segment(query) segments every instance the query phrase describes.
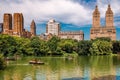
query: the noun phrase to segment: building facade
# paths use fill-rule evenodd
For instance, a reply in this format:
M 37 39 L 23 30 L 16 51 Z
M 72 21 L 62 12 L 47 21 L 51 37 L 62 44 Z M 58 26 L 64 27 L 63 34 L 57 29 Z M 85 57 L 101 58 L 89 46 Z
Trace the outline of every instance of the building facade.
M 6 13 L 4 14 L 4 17 L 3 17 L 3 28 L 2 29 L 3 29 L 2 34 L 7 34 L 12 36 L 18 36 L 18 37 L 26 37 L 26 38 L 29 38 L 33 36 L 33 32 L 30 32 L 24 29 L 24 18 L 22 13 L 14 13 L 14 15 L 13 15 L 13 20 L 12 20 L 12 14 Z M 36 31 L 35 29 L 36 29 L 36 27 L 34 27 L 34 31 Z M 33 28 L 31 28 L 31 31 L 33 31 L 32 29 L 33 29 Z M 34 32 L 35 34 L 36 32 Z M 35 35 L 34 36 L 35 36 Z
M 84 33 L 82 31 L 78 31 L 72 32 L 68 31 L 70 32 L 61 32 L 59 33 L 59 37 L 62 39 L 72 39 L 80 41 L 80 40 L 84 40 Z
M 54 35 L 60 37 L 61 39 L 74 39 L 80 41 L 80 40 L 84 40 L 84 33 L 81 31 L 70 32 L 70 31 L 69 32 L 62 32 L 62 31 L 60 31 L 60 24 L 53 19 L 52 19 L 48 21 L 47 26 L 46 26 L 46 34 L 44 34 L 44 36 L 48 40 L 48 39 L 51 38 L 51 35 Z M 47 36 L 49 36 L 47 37 Z M 48 38 L 48 37 L 50 37 Z
M 10 33 L 10 32 L 12 29 L 12 14 L 6 13 L 4 14 L 3 23 L 3 33 L 6 34 Z
M 58 36 L 59 35 L 60 27 L 59 23 L 58 23 L 53 19 L 52 19 L 48 21 L 46 28 L 46 33 L 50 33 L 50 34 Z
M 32 35 L 32 36 L 36 36 L 36 25 L 33 19 L 30 26 L 30 31 Z
M 100 13 L 98 9 L 98 6 L 96 6 L 95 11 L 93 13 L 93 20 L 92 27 L 90 33 L 90 39 L 94 39 L 102 37 L 106 37 L 111 39 L 112 40 L 116 40 L 116 30 L 114 24 L 114 15 L 112 10 L 111 9 L 110 5 L 108 5 L 108 8 L 106 12 L 105 17 L 106 25 L 105 26 L 101 26 L 100 23 Z

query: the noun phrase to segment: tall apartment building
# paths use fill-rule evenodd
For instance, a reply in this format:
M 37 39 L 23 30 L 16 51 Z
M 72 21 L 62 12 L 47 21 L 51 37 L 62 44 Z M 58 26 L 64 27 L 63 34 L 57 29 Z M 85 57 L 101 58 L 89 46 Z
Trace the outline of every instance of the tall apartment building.
M 14 13 L 13 17 L 13 21 L 12 18 L 12 14 L 6 13 L 5 12 L 3 19 L 3 30 L 2 34 L 6 34 L 14 36 L 25 37 L 30 38 L 31 37 L 33 32 L 28 32 L 30 31 L 25 30 L 24 27 L 24 18 L 22 13 Z M 37 31 L 35 30 L 36 28 L 34 27 L 35 28 L 31 28 L 31 30 L 32 31 L 32 29 L 34 29 L 34 31 Z M 13 22 L 13 26 L 12 24 Z M 34 32 L 35 34 L 36 32 Z
M 14 24 L 13 29 L 13 34 L 16 35 L 23 36 L 24 25 L 24 21 L 22 13 L 14 13 L 14 17 L 13 24 Z
M 50 33 L 50 34 L 58 36 L 59 35 L 60 27 L 59 23 L 58 23 L 53 19 L 52 19 L 48 21 L 46 29 L 46 33 Z
M 107 37 L 111 39 L 112 40 L 116 40 L 116 30 L 114 24 L 114 15 L 112 10 L 111 9 L 110 5 L 108 5 L 108 6 L 105 17 L 106 25 L 105 26 L 101 26 L 100 21 L 100 13 L 98 9 L 98 6 L 96 6 L 95 11 L 93 13 L 93 20 L 92 27 L 90 33 L 90 39 L 93 39 L 101 37 Z
M 12 31 L 12 14 L 6 13 L 4 14 L 3 23 L 3 32 L 4 34 L 8 34 L 10 31 L 11 29 Z
M 75 32 L 71 32 L 70 30 L 69 32 L 62 32 L 62 31 L 60 31 L 60 24 L 56 22 L 54 19 L 49 20 L 49 22 L 47 23 L 47 27 L 46 27 L 46 33 L 48 33 L 46 34 L 48 37 L 46 37 L 48 39 L 51 38 L 51 35 L 55 35 L 63 39 L 76 39 L 77 40 L 80 41 L 80 40 L 84 40 L 84 33 L 82 31 L 75 31 Z M 48 37 L 50 37 L 48 38 Z M 45 37 L 45 36 L 44 36 Z
M 33 19 L 30 26 L 30 31 L 32 35 L 32 36 L 36 36 L 36 25 Z

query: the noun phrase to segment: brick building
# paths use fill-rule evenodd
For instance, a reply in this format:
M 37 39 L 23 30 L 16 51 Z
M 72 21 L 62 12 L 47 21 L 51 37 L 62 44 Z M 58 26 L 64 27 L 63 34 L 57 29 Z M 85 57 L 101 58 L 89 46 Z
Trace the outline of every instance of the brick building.
M 30 38 L 31 36 L 35 36 L 36 34 L 36 32 L 35 28 L 36 30 L 35 22 L 33 23 L 35 24 L 31 26 L 31 30 L 32 32 L 27 31 L 27 30 L 24 29 L 24 18 L 22 13 L 14 13 L 13 17 L 13 21 L 12 18 L 12 14 L 6 13 L 5 12 L 3 19 L 3 29 L 2 34 L 6 34 L 14 36 L 23 37 Z M 34 34 L 33 32 L 34 31 Z
M 111 9 L 110 5 L 108 5 L 108 8 L 105 15 L 105 19 L 106 23 L 105 26 L 101 26 L 100 21 L 100 13 L 98 9 L 98 6 L 96 6 L 95 11 L 93 13 L 93 20 L 92 27 L 90 33 L 90 39 L 93 39 L 101 37 L 107 37 L 111 39 L 112 40 L 116 40 L 116 30 L 114 24 L 114 14 L 112 10 Z

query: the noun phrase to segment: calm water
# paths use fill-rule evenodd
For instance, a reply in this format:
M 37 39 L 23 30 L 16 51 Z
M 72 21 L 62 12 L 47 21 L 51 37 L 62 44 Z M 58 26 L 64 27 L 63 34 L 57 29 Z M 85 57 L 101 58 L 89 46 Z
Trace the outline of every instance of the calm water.
M 7 66 L 7 69 L 3 71 L 0 71 L 0 80 L 120 80 L 120 57 L 118 56 L 113 56 L 115 57 L 109 56 L 90 56 L 92 57 L 80 56 L 82 57 L 75 58 L 72 60 L 68 60 L 62 57 L 43 57 L 38 59 L 43 60 L 41 61 L 45 62 L 45 65 L 32 65 L 28 64 L 29 60 L 33 59 L 30 57 L 23 58 L 17 61 L 9 62 Z

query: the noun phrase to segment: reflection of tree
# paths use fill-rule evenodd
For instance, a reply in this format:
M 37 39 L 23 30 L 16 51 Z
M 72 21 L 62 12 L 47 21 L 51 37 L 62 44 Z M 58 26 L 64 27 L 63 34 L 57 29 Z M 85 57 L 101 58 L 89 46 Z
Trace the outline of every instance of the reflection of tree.
M 113 60 L 112 56 L 95 56 L 91 57 L 91 58 L 90 62 L 91 60 L 90 64 L 91 62 L 91 67 L 90 65 L 91 69 L 91 78 L 102 76 L 107 75 L 115 75 L 115 70 L 113 64 Z
M 53 57 L 55 58 L 51 57 L 41 58 L 42 61 L 46 63 L 45 65 L 41 65 L 37 66 L 33 65 L 21 65 L 9 66 L 9 68 L 7 68 L 4 74 L 4 80 L 22 80 L 26 77 L 29 76 L 34 80 L 41 78 L 47 80 L 59 80 L 69 78 L 83 78 L 88 79 L 90 77 L 91 79 L 109 75 L 116 75 L 115 68 L 115 66 L 119 64 L 120 62 L 114 63 L 114 62 L 118 60 L 117 57 L 114 61 L 113 59 L 116 57 L 108 56 L 81 56 L 72 60 L 66 60 L 65 58 L 57 57 Z M 29 58 L 27 59 L 23 60 L 27 62 L 31 59 Z M 25 63 L 24 61 L 23 63 Z

